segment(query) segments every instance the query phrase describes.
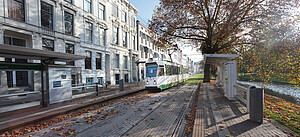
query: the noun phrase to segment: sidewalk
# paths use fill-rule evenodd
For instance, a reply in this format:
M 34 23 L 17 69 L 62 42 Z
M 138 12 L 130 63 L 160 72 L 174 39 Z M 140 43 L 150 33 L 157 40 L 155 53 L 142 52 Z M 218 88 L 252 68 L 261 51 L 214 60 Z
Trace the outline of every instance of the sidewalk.
M 196 113 L 193 134 L 194 137 L 201 137 L 205 136 L 218 137 L 242 136 L 249 137 L 264 137 L 268 136 L 273 137 L 287 137 L 287 135 L 267 121 L 265 121 L 261 124 L 256 123 L 249 120 L 249 114 L 245 111 L 247 111 L 246 107 L 237 101 L 230 101 L 223 96 L 222 89 L 218 88 L 215 84 L 205 83 L 201 84 L 200 92 L 198 98 L 197 110 Z
M 138 86 L 131 83 L 131 84 L 126 85 L 125 90 L 120 92 L 118 88 L 118 87 L 107 89 L 109 90 L 101 90 L 100 89 L 98 97 L 93 94 L 93 96 L 89 96 L 72 100 L 72 102 L 61 103 L 59 104 L 51 105 L 48 107 L 37 106 L 8 112 L 4 113 L 0 113 L 0 132 L 3 132 L 8 130 L 13 129 L 33 123 L 39 121 L 44 120 L 48 118 L 53 117 L 67 113 L 76 110 L 95 104 L 119 97 L 128 94 L 134 93 L 142 90 L 145 89 L 144 85 L 142 84 Z

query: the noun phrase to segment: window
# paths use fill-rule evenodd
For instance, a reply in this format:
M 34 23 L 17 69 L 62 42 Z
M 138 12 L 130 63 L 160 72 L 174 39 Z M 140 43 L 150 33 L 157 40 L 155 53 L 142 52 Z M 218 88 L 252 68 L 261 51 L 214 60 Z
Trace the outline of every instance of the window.
M 92 36 L 93 30 L 92 32 L 93 26 L 93 24 L 89 22 L 86 22 L 86 26 L 85 27 L 86 31 L 85 32 L 86 38 L 86 42 L 88 42 L 92 43 Z
M 84 0 L 84 10 L 87 12 L 91 13 L 92 11 L 91 0 Z
M 92 85 L 93 83 L 93 78 L 86 78 L 86 84 L 88 85 Z
M 114 26 L 113 29 L 114 33 L 113 31 L 113 44 L 114 44 L 118 45 L 119 41 L 118 43 L 118 38 L 119 28 Z
M 92 55 L 90 54 L 93 54 L 89 51 L 84 52 L 86 53 L 85 64 L 85 69 L 91 69 L 91 61 Z
M 64 0 L 67 2 L 72 3 L 72 0 Z
M 115 68 L 120 68 L 120 58 L 119 54 L 116 54 L 115 63 L 116 67 L 115 65 Z
M 116 4 L 112 4 L 112 9 L 113 7 L 112 11 L 113 9 L 113 15 L 117 17 L 118 17 L 118 6 Z
M 128 57 L 127 56 L 123 56 L 123 69 L 128 69 Z
M 43 2 L 41 2 L 41 26 L 45 28 L 51 29 L 52 31 L 53 27 L 53 6 L 47 3 Z
M 100 69 L 101 71 L 102 67 L 101 69 L 102 65 L 102 54 L 101 53 L 97 53 L 96 56 L 96 69 Z
M 135 44 L 135 36 L 132 35 L 132 46 L 134 50 L 137 50 Z
M 74 46 L 75 45 L 66 43 L 65 46 L 66 53 L 73 54 L 74 54 Z M 65 63 L 67 64 L 65 65 L 70 65 L 74 66 L 74 61 L 70 61 Z
M 103 4 L 99 3 L 99 18 L 103 20 L 105 20 L 105 6 Z
M 4 36 L 4 44 L 17 46 L 26 47 L 26 41 L 22 39 L 15 38 Z
M 100 39 L 100 44 L 101 46 L 105 46 L 106 38 L 106 30 L 101 28 L 100 29 L 100 37 L 99 41 Z
M 73 35 L 73 23 L 74 19 L 73 21 L 73 15 L 67 12 L 64 12 L 64 16 L 65 26 L 65 34 L 72 35 Z
M 103 78 L 102 77 L 98 77 L 97 79 L 97 83 L 101 85 L 102 85 Z
M 164 76 L 164 68 L 162 67 L 159 68 L 158 76 Z
M 123 47 L 126 47 L 127 49 L 127 32 L 123 31 Z
M 42 41 L 42 49 L 45 50 L 50 51 L 54 51 L 54 40 L 43 38 Z
M 18 20 L 25 21 L 25 15 L 24 0 L 8 0 L 8 16 L 10 17 Z
M 122 11 L 122 20 L 123 22 L 127 22 L 127 13 L 124 11 Z
M 150 64 L 146 66 L 146 77 L 156 77 L 156 75 L 158 67 L 156 64 Z
M 135 18 L 133 17 L 131 17 L 131 27 L 135 27 Z

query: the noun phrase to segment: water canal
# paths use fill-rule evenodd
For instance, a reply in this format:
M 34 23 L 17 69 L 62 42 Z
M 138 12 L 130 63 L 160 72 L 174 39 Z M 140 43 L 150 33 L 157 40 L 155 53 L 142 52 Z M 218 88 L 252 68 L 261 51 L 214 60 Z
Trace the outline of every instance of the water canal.
M 286 84 L 275 83 L 269 84 L 263 84 L 263 82 L 254 82 L 242 81 L 238 81 L 238 83 L 245 85 L 255 86 L 258 88 L 266 87 L 265 88 L 265 93 L 274 96 L 279 97 L 287 101 L 291 102 L 300 106 L 300 88 L 293 87 L 292 85 Z

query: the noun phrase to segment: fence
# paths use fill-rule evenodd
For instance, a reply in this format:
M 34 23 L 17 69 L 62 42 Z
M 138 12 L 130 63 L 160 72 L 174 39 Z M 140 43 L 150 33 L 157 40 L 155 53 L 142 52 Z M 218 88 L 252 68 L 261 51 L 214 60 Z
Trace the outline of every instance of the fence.
M 236 93 L 235 98 L 244 104 L 247 108 L 247 112 L 248 112 L 250 116 L 250 120 L 255 121 L 261 123 L 263 122 L 263 89 L 254 87 L 255 86 L 244 86 L 239 84 L 235 84 L 234 87 L 236 91 Z

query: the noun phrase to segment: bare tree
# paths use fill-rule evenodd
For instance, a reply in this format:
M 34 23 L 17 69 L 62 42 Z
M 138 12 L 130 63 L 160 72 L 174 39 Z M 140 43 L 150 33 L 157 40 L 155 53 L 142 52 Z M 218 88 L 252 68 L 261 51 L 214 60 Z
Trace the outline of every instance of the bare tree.
M 255 33 L 262 32 L 262 29 L 268 27 L 269 24 L 267 19 L 275 16 L 280 17 L 284 15 L 286 8 L 290 8 L 294 6 L 298 6 L 299 0 L 280 0 L 282 1 L 274 0 L 160 0 L 160 4 L 153 15 L 149 27 L 157 35 L 158 39 L 171 43 L 176 43 L 176 39 L 182 39 L 189 40 L 196 44 L 203 54 L 214 54 L 222 50 L 233 47 L 233 45 L 240 44 L 237 40 L 245 35 L 255 36 Z M 210 82 L 210 65 L 205 64 L 204 74 L 204 82 Z M 247 43 L 250 41 L 243 41 L 243 43 Z

